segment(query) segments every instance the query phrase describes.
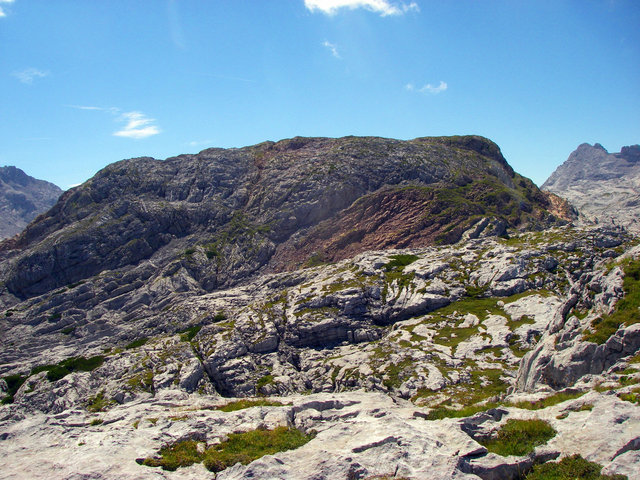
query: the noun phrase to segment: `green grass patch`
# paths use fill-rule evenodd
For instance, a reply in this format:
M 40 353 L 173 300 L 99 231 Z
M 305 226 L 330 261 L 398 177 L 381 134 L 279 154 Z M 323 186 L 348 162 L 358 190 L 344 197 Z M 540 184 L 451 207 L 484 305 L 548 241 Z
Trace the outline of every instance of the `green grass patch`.
M 98 418 L 94 419 L 90 422 L 91 427 L 92 426 L 94 426 L 101 425 L 103 422 L 103 420 Z
M 202 326 L 198 325 L 183 330 L 178 332 L 179 334 L 180 332 L 180 337 L 181 341 L 185 341 L 188 342 L 192 340 L 202 328 Z
M 631 391 L 632 392 L 626 393 L 622 393 L 618 394 L 618 397 L 622 400 L 626 401 L 640 405 L 640 388 L 636 388 Z
M 556 405 L 565 401 L 575 399 L 582 396 L 587 392 L 559 392 L 543 399 L 531 402 L 527 401 L 515 402 L 509 405 L 518 408 L 532 410 L 536 410 Z
M 261 390 L 259 389 L 263 387 L 274 382 L 274 378 L 272 374 L 267 374 L 258 379 L 256 383 L 256 390 Z
M 174 471 L 181 467 L 189 466 L 195 463 L 201 463 L 203 455 L 198 451 L 197 446 L 198 442 L 194 440 L 187 440 L 163 447 L 159 453 L 160 457 L 150 457 L 137 460 L 140 464 L 152 467 L 162 467 L 163 470 Z
M 115 401 L 111 399 L 105 397 L 104 391 L 100 391 L 96 396 L 92 397 L 88 400 L 87 406 L 87 410 L 91 412 L 99 412 L 104 411 L 111 405 L 115 403 Z
M 125 346 L 125 349 L 134 349 L 142 346 L 146 344 L 149 340 L 150 339 L 146 337 L 142 337 L 133 341 Z
M 509 419 L 498 431 L 496 437 L 490 439 L 478 441 L 483 445 L 491 452 L 504 456 L 514 455 L 521 456 L 531 453 L 536 447 L 545 443 L 556 435 L 556 432 L 550 424 L 542 420 L 521 420 Z
M 598 344 L 603 344 L 622 326 L 628 326 L 640 322 L 640 260 L 630 260 L 623 267 L 625 275 L 623 281 L 623 288 L 626 295 L 618 301 L 612 314 L 599 317 L 594 320 L 591 325 L 591 331 L 583 333 L 583 339 Z
M 0 404 L 9 404 L 14 402 L 14 397 L 17 392 L 27 379 L 27 377 L 17 374 L 3 377 L 7 385 L 8 389 L 6 396 L 1 400 Z
M 441 405 L 434 408 L 428 413 L 426 419 L 429 420 L 434 420 L 446 418 L 464 418 L 469 417 L 477 413 L 485 411 L 498 406 L 500 404 L 494 403 L 490 403 L 482 405 L 472 405 L 458 409 L 454 409 Z
M 153 467 L 160 467 L 165 470 L 174 471 L 181 467 L 203 462 L 207 469 L 214 472 L 219 472 L 230 466 L 240 463 L 245 465 L 263 456 L 294 449 L 304 445 L 313 438 L 313 434 L 306 435 L 298 430 L 285 427 L 279 427 L 273 430 L 267 430 L 261 429 L 240 433 L 229 434 L 227 441 L 206 448 L 202 453 L 198 449 L 198 442 L 194 440 L 187 440 L 163 447 L 159 452 L 159 456 L 135 460 L 140 464 Z
M 526 480 L 574 480 L 578 479 L 585 480 L 627 480 L 627 476 L 623 475 L 601 475 L 602 466 L 596 463 L 587 461 L 579 455 L 573 455 L 562 459 L 558 462 L 549 462 L 539 465 L 535 465 L 531 473 L 526 476 Z
M 34 367 L 29 375 L 33 375 L 45 371 L 47 372 L 47 379 L 50 381 L 56 381 L 61 379 L 71 373 L 80 371 L 87 372 L 94 370 L 104 363 L 104 356 L 98 355 L 90 358 L 80 357 L 73 357 L 60 362 L 54 365 L 45 365 Z
M 407 266 L 416 261 L 419 257 L 415 255 L 409 254 L 400 254 L 396 255 L 392 255 L 390 258 L 391 260 L 385 264 L 383 268 L 388 272 L 393 271 L 403 270 Z
M 273 430 L 257 430 L 236 434 L 230 434 L 228 441 L 213 446 L 205 452 L 204 464 L 207 469 L 214 472 L 218 472 L 239 462 L 245 465 L 265 455 L 269 455 L 279 452 L 295 449 L 305 444 L 313 438 L 313 434 L 306 435 L 297 429 L 290 429 L 286 427 L 279 427 Z
M 280 402 L 276 401 L 272 401 L 263 399 L 241 399 L 241 400 L 230 402 L 216 409 L 224 412 L 228 412 L 240 410 L 257 406 L 283 406 L 284 404 Z

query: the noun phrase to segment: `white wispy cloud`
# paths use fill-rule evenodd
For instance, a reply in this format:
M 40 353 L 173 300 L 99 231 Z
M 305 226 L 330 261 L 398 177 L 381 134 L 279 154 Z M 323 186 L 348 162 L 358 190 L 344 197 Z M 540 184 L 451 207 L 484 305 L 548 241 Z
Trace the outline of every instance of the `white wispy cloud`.
M 208 146 L 213 144 L 213 141 L 211 140 L 204 140 L 198 141 L 194 140 L 187 143 L 188 146 L 195 147 L 199 147 L 204 145 Z
M 91 111 L 98 111 L 110 113 L 113 115 L 119 115 L 121 111 L 119 108 L 113 107 L 103 107 L 83 105 L 64 105 L 67 107 L 76 109 L 80 110 Z
M 127 138 L 140 139 L 159 134 L 161 130 L 154 124 L 155 119 L 150 118 L 141 112 L 135 111 L 131 112 L 126 112 L 121 115 L 120 120 L 126 122 L 125 126 L 121 129 L 113 133 L 114 136 L 125 137 Z
M 312 12 L 319 11 L 328 15 L 332 15 L 341 9 L 352 9 L 363 8 L 378 13 L 382 16 L 399 15 L 412 11 L 419 11 L 419 5 L 415 2 L 394 1 L 386 0 L 304 0 L 305 7 Z
M 34 79 L 41 78 L 45 77 L 49 75 L 49 71 L 44 71 L 34 68 L 28 68 L 21 71 L 16 71 L 11 74 L 17 78 L 20 82 L 25 84 L 29 84 L 29 85 L 33 83 Z
M 446 82 L 440 81 L 439 85 L 435 86 L 429 83 L 419 88 L 415 87 L 412 83 L 409 83 L 405 86 L 406 90 L 414 92 L 434 94 L 438 94 L 443 92 L 447 90 L 448 86 Z
M 14 0 L 0 0 L 0 18 L 2 17 L 6 17 L 6 13 L 3 6 L 1 4 L 5 3 L 6 4 L 13 3 Z
M 336 44 L 333 44 L 326 40 L 321 44 L 325 47 L 330 51 L 333 57 L 340 59 L 341 57 L 338 51 L 337 46 Z
M 87 111 L 96 111 L 109 113 L 115 117 L 118 122 L 125 123 L 122 128 L 113 133 L 114 136 L 136 139 L 143 139 L 160 133 L 160 129 L 155 123 L 155 119 L 150 118 L 140 111 L 124 112 L 120 108 L 114 107 L 103 107 L 87 105 L 64 105 L 67 107 Z

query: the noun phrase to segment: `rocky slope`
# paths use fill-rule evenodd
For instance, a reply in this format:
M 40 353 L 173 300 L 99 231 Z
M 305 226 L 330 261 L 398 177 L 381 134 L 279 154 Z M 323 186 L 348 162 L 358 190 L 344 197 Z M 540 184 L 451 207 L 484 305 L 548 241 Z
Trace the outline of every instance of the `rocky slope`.
M 590 145 L 585 143 L 579 146 L 569 157 L 545 182 L 541 188 L 557 194 L 572 203 L 581 213 L 585 222 L 623 225 L 635 232 L 640 231 L 640 153 L 640 145 L 624 146 L 619 153 L 610 153 L 600 144 Z
M 67 191 L 46 215 L 29 226 L 18 238 L 0 244 L 0 253 L 6 260 L 0 268 L 0 279 L 5 285 L 3 299 L 6 304 L 84 280 L 109 270 L 125 269 L 148 259 L 155 269 L 179 270 L 184 268 L 204 292 L 231 285 L 262 269 L 287 270 L 312 262 L 345 258 L 371 248 L 407 247 L 456 242 L 464 230 L 488 217 L 487 232 L 504 233 L 506 228 L 538 228 L 565 223 L 551 212 L 552 202 L 528 180 L 513 172 L 494 143 L 480 137 L 423 138 L 410 141 L 349 137 L 340 139 L 299 138 L 238 149 L 208 149 L 199 154 L 158 161 L 147 157 L 111 164 L 82 186 Z M 301 246 L 313 246 L 313 252 Z
M 77 463 L 53 460 L 33 470 L 34 479 L 53 470 L 96 478 L 173 478 L 173 473 L 136 464 L 134 459 L 153 456 L 161 446 L 190 438 L 212 445 L 230 432 L 287 425 L 319 434 L 304 447 L 220 472 L 218 478 L 250 478 L 266 474 L 271 478 L 361 478 L 393 471 L 411 478 L 469 478 L 509 478 L 536 462 L 576 453 L 605 466 L 607 472 L 638 478 L 634 467 L 640 459 L 640 408 L 632 402 L 640 377 L 640 323 L 624 324 L 599 344 L 588 340 L 590 332 L 598 331 L 598 319 L 612 311 L 625 294 L 624 275 L 639 253 L 635 240 L 619 230 L 568 228 L 514 236 L 509 239 L 464 239 L 454 246 L 364 253 L 341 262 L 291 272 L 266 275 L 247 285 L 196 296 L 177 297 L 142 321 L 130 318 L 130 327 L 147 340 L 129 343 L 103 334 L 97 326 L 69 322 L 76 311 L 54 309 L 84 285 L 25 301 L 7 312 L 3 326 L 7 341 L 2 358 L 6 391 L 19 373 L 22 382 L 0 417 L 0 448 L 28 463 L 31 454 L 58 459 L 52 448 L 79 459 Z M 510 419 L 537 418 L 550 422 L 559 434 L 530 456 L 504 458 L 487 452 L 479 441 Z M 217 412 L 214 407 L 228 402 L 232 396 L 276 396 L 289 407 L 255 407 L 235 413 Z M 430 420 L 429 412 L 484 405 L 491 412 L 460 419 Z M 526 406 L 557 391 L 565 392 L 567 401 L 532 411 Z M 176 472 L 189 478 L 208 478 L 204 467 L 197 465 Z M 140 292 L 122 300 L 124 310 L 138 301 Z M 83 355 L 84 362 L 69 362 L 69 357 Z M 21 472 L 4 465 L 13 476 L 19 479 Z M 108 311 L 105 316 L 95 323 L 109 323 Z
M 63 191 L 54 184 L 28 176 L 21 170 L 12 166 L 0 167 L 0 239 L 11 237 L 19 233 L 38 215 L 48 210 L 57 200 Z
M 308 436 L 306 445 L 232 465 L 216 474 L 218 479 L 375 479 L 383 475 L 417 479 L 518 479 L 536 464 L 577 454 L 604 467 L 604 472 L 638 479 L 640 456 L 640 315 L 640 249 L 636 238 L 620 227 L 547 227 L 563 223 L 548 208 L 567 205 L 543 194 L 510 170 L 493 144 L 475 137 L 402 142 L 378 139 L 297 139 L 231 151 L 218 150 L 164 162 L 145 159 L 112 165 L 83 187 L 64 195 L 56 206 L 19 237 L 3 244 L 4 309 L 0 321 L 0 384 L 4 405 L 0 407 L 0 469 L 6 478 L 212 478 L 203 455 L 224 445 L 238 433 L 293 427 Z M 513 455 L 495 453 L 486 443 L 515 420 L 543 420 L 556 433 L 529 452 Z M 175 472 L 156 467 L 169 450 L 192 448 L 188 461 Z M 307 187 L 291 187 L 303 170 Z M 90 257 L 93 251 L 105 251 L 103 258 Z M 233 412 L 218 409 L 238 405 Z

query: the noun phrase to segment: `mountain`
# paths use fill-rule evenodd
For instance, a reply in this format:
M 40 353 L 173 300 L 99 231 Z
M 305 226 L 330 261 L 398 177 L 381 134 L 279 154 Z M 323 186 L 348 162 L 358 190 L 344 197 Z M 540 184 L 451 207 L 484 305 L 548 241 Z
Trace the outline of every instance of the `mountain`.
M 0 244 L 0 279 L 2 291 L 0 363 L 0 468 L 6 478 L 187 478 L 250 479 L 461 479 L 520 478 L 541 462 L 545 468 L 585 469 L 637 480 L 640 364 L 640 248 L 631 233 L 614 226 L 573 227 L 570 207 L 557 196 L 543 193 L 511 169 L 494 143 L 478 136 L 425 138 L 406 141 L 375 138 L 297 138 L 237 149 L 214 149 L 161 161 L 143 157 L 110 165 L 85 184 L 63 194 L 57 204 L 18 236 Z M 517 450 L 505 449 L 501 438 L 518 434 Z
M 60 188 L 51 183 L 28 176 L 21 170 L 13 166 L 0 167 L 0 239 L 14 236 L 21 231 L 38 215 L 45 212 L 55 203 L 62 192 Z
M 541 188 L 554 193 L 568 200 L 581 212 L 585 221 L 590 222 L 622 225 L 636 232 L 640 232 L 640 145 L 624 146 L 620 152 L 610 154 L 601 144 L 590 145 L 586 143 L 579 146 L 569 157 L 545 182 Z
M 399 248 L 456 242 L 472 225 L 478 230 L 475 234 L 504 234 L 507 229 L 535 229 L 567 222 L 552 211 L 552 201 L 527 179 L 515 173 L 502 156 L 498 147 L 485 138 L 471 137 L 425 138 L 403 141 L 378 138 L 298 138 L 237 149 L 208 149 L 197 155 L 185 155 L 161 161 L 145 157 L 111 164 L 82 186 L 67 191 L 49 212 L 30 225 L 20 236 L 0 244 L 0 252 L 7 260 L 0 268 L 0 279 L 5 285 L 5 293 L 20 300 L 93 277 L 105 271 L 131 267 L 146 259 L 165 272 L 183 270 L 204 292 L 232 285 L 259 271 L 283 271 L 316 262 L 335 261 L 374 248 Z

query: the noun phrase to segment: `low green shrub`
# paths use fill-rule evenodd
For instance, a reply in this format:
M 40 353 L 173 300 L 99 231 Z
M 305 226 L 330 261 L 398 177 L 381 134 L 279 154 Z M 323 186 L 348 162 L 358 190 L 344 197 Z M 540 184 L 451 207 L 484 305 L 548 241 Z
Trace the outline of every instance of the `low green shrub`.
M 69 374 L 78 371 L 88 372 L 97 368 L 102 365 L 104 361 L 104 357 L 100 355 L 88 358 L 82 357 L 73 357 L 62 361 L 54 365 L 43 365 L 35 367 L 31 370 L 30 376 L 31 375 L 45 371 L 47 372 L 47 379 L 51 381 L 57 381 Z
M 579 455 L 573 455 L 562 459 L 558 462 L 549 462 L 534 466 L 533 471 L 526 476 L 526 480 L 574 480 L 578 479 L 585 480 L 627 480 L 627 476 L 623 475 L 601 475 L 602 466 L 596 463 L 587 461 Z
M 545 443 L 550 439 L 554 437 L 557 433 L 550 424 L 542 420 L 521 420 L 509 419 L 498 431 L 496 437 L 484 440 L 478 442 L 483 445 L 491 452 L 504 456 L 514 455 L 521 456 L 531 453 L 536 447 Z
M 27 378 L 27 377 L 17 374 L 3 377 L 7 385 L 8 389 L 7 394 L 0 402 L 0 404 L 9 404 L 14 402 L 14 397 L 18 390 L 23 385 Z

